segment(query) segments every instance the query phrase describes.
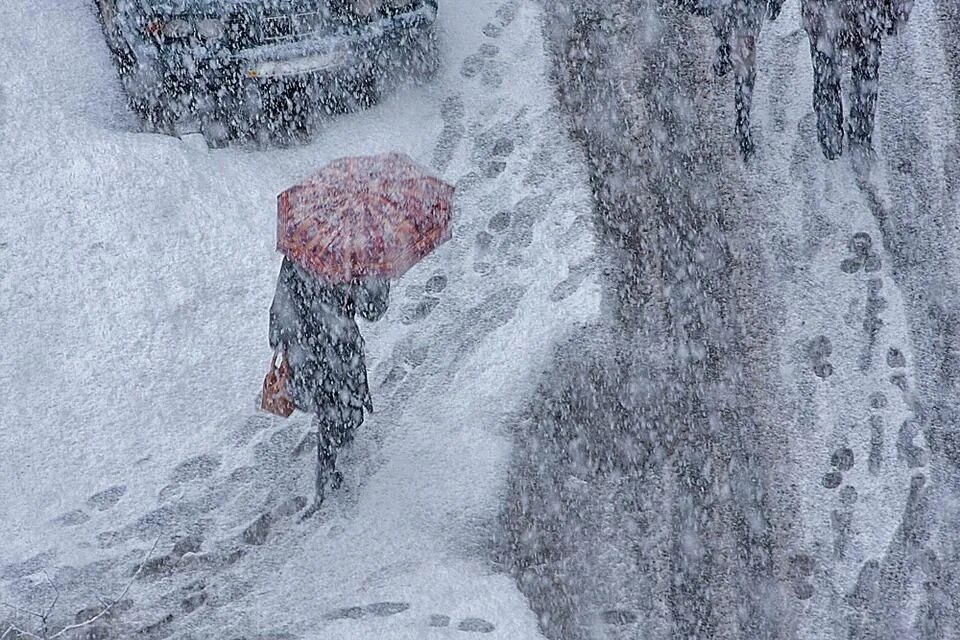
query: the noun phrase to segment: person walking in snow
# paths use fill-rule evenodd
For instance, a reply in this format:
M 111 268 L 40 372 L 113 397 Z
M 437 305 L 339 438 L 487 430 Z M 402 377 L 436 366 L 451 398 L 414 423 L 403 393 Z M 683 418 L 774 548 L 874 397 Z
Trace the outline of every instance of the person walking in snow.
M 750 158 L 756 150 L 751 131 L 750 116 L 756 76 L 756 45 L 764 19 L 775 20 L 781 11 L 783 0 L 683 0 L 685 5 L 696 14 L 710 17 L 715 35 L 719 41 L 713 68 L 718 78 L 727 75 L 732 68 L 734 73 L 735 89 L 734 99 L 736 115 L 735 128 L 740 155 L 746 160 Z
M 261 409 L 286 418 L 296 409 L 315 414 L 318 440 L 315 505 L 302 516 L 307 518 L 320 507 L 328 490 L 338 487 L 343 477 L 336 469 L 338 449 L 352 438 L 372 405 L 363 351 L 364 344 L 354 316 L 375 322 L 387 311 L 391 279 L 398 278 L 450 238 L 454 188 L 399 151 L 374 155 L 337 158 L 277 195 L 277 250 L 284 255 L 270 312 L 269 340 L 274 352 L 261 396 Z
M 913 0 L 801 0 L 803 23 L 809 39 L 814 76 L 813 103 L 817 118 L 817 130 L 819 142 L 825 157 L 832 160 L 841 156 L 843 151 L 844 123 L 840 77 L 840 60 L 843 50 L 848 51 L 851 57 L 852 85 L 850 93 L 849 117 L 847 129 L 850 146 L 868 160 L 873 157 L 872 138 L 878 89 L 882 36 L 894 34 L 908 20 Z
M 339 448 L 351 440 L 364 418 L 364 411 L 372 411 L 372 401 L 368 385 L 362 338 L 355 319 L 356 314 L 369 321 L 379 320 L 388 308 L 390 284 L 387 279 L 371 278 L 349 284 L 324 283 L 285 256 L 282 263 L 270 312 L 269 339 L 271 347 L 284 353 L 289 366 L 289 393 L 295 407 L 302 411 L 314 413 L 318 439 L 316 481 L 316 499 L 311 514 L 323 502 L 326 492 L 339 487 L 343 475 L 335 468 Z

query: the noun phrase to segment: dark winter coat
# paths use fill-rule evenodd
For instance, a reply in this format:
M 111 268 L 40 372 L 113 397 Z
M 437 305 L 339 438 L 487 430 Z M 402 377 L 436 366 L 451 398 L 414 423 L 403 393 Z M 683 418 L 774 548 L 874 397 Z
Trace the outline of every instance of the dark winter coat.
M 913 0 L 802 0 L 801 4 L 804 27 L 819 50 L 829 53 L 835 48 L 841 48 L 852 45 L 858 46 L 861 41 L 879 39 L 882 35 L 895 33 L 908 19 L 913 5 Z
M 779 15 L 784 0 L 680 0 L 682 6 L 698 15 L 711 18 L 716 35 L 722 39 L 727 37 L 731 34 L 738 33 L 745 35 L 756 35 L 759 31 L 765 16 L 774 19 Z
M 315 413 L 322 419 L 345 421 L 348 416 L 364 409 L 373 410 L 364 359 L 363 340 L 355 320 L 355 314 L 372 321 L 380 318 L 388 308 L 389 282 L 385 280 L 370 280 L 351 285 L 323 283 L 285 257 L 278 278 L 275 296 L 270 311 L 269 343 L 275 350 L 280 344 L 285 347 L 291 371 L 293 401 L 298 410 Z

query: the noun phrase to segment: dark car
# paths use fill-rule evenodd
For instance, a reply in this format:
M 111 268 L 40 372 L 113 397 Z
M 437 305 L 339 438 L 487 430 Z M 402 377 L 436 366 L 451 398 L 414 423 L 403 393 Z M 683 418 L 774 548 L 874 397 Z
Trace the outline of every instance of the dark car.
M 434 26 L 437 13 L 437 0 L 96 0 L 109 47 L 117 60 L 120 77 L 132 108 L 148 128 L 172 133 L 196 126 L 212 144 L 268 130 L 303 128 L 316 113 L 345 111 L 374 102 L 383 82 L 408 74 L 429 75 L 437 66 Z

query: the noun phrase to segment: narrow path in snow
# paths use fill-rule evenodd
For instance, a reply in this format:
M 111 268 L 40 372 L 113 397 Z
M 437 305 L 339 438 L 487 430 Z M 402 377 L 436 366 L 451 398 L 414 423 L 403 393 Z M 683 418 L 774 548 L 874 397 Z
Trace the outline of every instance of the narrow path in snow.
M 932 5 L 918 4 L 903 34 L 885 39 L 875 141 L 880 158 L 869 179 L 855 174 L 847 158 L 828 163 L 818 150 L 810 91 L 812 76 L 806 33 L 798 29 L 799 11 L 789 5 L 780 22 L 766 30 L 758 58 L 762 84 L 758 96 L 767 151 L 751 174 L 764 246 L 782 281 L 777 293 L 785 326 L 780 360 L 789 393 L 782 399 L 791 406 L 790 452 L 780 469 L 781 477 L 796 483 L 800 500 L 793 561 L 811 569 L 793 578 L 794 613 L 800 638 L 908 637 L 935 620 L 943 632 L 957 623 L 937 595 L 921 585 L 936 580 L 950 552 L 927 542 L 934 526 L 945 519 L 936 504 L 944 505 L 944 460 L 930 454 L 937 430 L 925 405 L 942 405 L 943 389 L 931 395 L 930 386 L 939 376 L 930 358 L 942 363 L 942 339 L 928 329 L 943 298 L 934 292 L 952 290 L 958 245 L 956 199 L 951 194 L 951 166 L 956 165 L 955 97 L 940 17 Z

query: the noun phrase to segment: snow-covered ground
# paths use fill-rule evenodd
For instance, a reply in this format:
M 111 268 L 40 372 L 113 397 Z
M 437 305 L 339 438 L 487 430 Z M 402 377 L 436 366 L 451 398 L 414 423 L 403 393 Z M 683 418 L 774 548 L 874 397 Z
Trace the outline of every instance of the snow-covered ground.
M 2 3 L 0 50 L 0 179 L 0 389 L 0 599 L 36 606 L 53 595 L 41 569 L 64 591 L 54 616 L 70 622 L 78 609 L 117 592 L 158 535 L 157 557 L 169 553 L 174 540 L 185 540 L 168 565 L 156 561 L 128 593 L 136 605 L 116 624 L 186 637 L 421 638 L 433 623 L 510 639 L 538 637 L 537 622 L 511 580 L 487 566 L 485 547 L 497 513 L 510 449 L 509 421 L 529 395 L 553 345 L 575 323 L 594 319 L 600 311 L 584 159 L 563 134 L 546 74 L 539 11 L 531 1 L 440 3 L 444 65 L 436 82 L 401 89 L 373 109 L 324 123 L 312 143 L 289 148 L 208 150 L 198 136 L 175 138 L 135 132 L 90 3 L 42 1 Z M 332 157 L 401 149 L 457 185 L 454 238 L 395 285 L 391 310 L 380 323 L 364 326 L 376 410 L 345 457 L 346 485 L 311 522 L 295 525 L 296 496 L 309 497 L 313 467 L 308 416 L 283 421 L 257 414 L 254 403 L 267 362 L 266 323 L 279 257 L 273 250 L 275 194 Z M 265 541 L 239 535 L 263 513 L 270 513 Z
M 763 151 L 748 178 L 754 222 L 778 286 L 770 294 L 783 322 L 779 342 L 784 412 L 790 416 L 781 476 L 797 500 L 793 564 L 805 567 L 790 588 L 802 609 L 798 631 L 803 638 L 835 638 L 858 606 L 844 596 L 862 598 L 878 566 L 887 576 L 880 598 L 899 601 L 902 610 L 886 621 L 863 622 L 865 629 L 876 623 L 897 637 L 907 637 L 926 597 L 912 560 L 909 537 L 927 515 L 917 511 L 931 479 L 931 458 L 920 411 L 933 400 L 917 395 L 923 376 L 915 350 L 932 347 L 916 335 L 917 300 L 907 288 L 891 249 L 903 251 L 902 238 L 891 238 L 875 200 L 895 203 L 897 224 L 921 225 L 943 238 L 943 272 L 957 274 L 957 211 L 946 195 L 951 159 L 947 152 L 957 144 L 948 68 L 935 5 L 918 2 L 903 33 L 884 40 L 875 144 L 880 158 L 868 177 L 855 171 L 849 155 L 836 162 L 825 161 L 817 145 L 809 48 L 796 3 L 788 3 L 780 20 L 765 29 L 759 45 L 757 106 Z M 933 208 L 935 216 L 921 214 Z

